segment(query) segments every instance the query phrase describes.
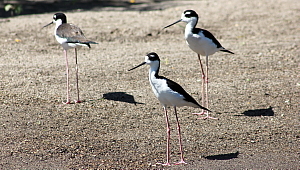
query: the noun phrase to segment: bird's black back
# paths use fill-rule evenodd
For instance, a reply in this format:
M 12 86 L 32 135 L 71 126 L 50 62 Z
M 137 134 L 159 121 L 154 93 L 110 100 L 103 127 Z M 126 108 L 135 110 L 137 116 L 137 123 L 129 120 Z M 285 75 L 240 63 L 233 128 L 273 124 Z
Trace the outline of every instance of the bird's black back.
M 203 107 L 191 96 L 177 83 L 165 77 L 161 76 L 158 76 L 155 78 L 160 79 L 165 79 L 169 88 L 174 91 L 179 93 L 179 94 L 183 95 L 185 101 L 193 103 L 199 107 L 199 108 L 209 111 L 211 111 L 204 107 Z

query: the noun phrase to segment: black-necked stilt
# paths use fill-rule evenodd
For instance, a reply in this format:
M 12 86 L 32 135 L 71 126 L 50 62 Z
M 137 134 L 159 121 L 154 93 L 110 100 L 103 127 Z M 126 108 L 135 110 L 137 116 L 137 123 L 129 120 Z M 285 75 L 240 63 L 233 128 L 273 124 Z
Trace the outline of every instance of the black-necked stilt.
M 64 50 L 64 53 L 66 61 L 66 65 L 67 83 L 67 99 L 66 104 L 70 104 L 69 87 L 69 71 L 67 54 L 67 50 L 71 48 L 75 48 L 75 60 L 76 68 L 75 66 L 76 72 L 76 80 L 77 96 L 77 100 L 75 100 L 75 103 L 80 103 L 79 93 L 78 76 L 78 69 L 77 52 L 77 48 L 84 46 L 91 48 L 89 44 L 96 44 L 98 43 L 89 40 L 85 37 L 81 29 L 78 27 L 72 24 L 67 23 L 67 19 L 65 14 L 63 13 L 57 13 L 53 15 L 53 21 L 50 23 L 44 26 L 45 27 L 54 23 L 56 24 L 55 30 L 54 33 L 56 39 L 62 46 Z
M 160 65 L 160 60 L 157 54 L 152 52 L 145 56 L 145 61 L 139 65 L 127 71 L 130 71 L 139 67 L 145 64 L 150 65 L 149 78 L 150 84 L 155 95 L 163 106 L 165 112 L 167 128 L 167 150 L 166 154 L 167 158 L 167 162 L 162 165 L 170 165 L 170 151 L 169 147 L 170 143 L 170 127 L 169 120 L 167 112 L 167 106 L 173 106 L 176 118 L 177 124 L 178 133 L 179 141 L 181 156 L 181 161 L 174 164 L 185 164 L 183 153 L 181 135 L 180 127 L 177 114 L 176 107 L 187 106 L 204 109 L 204 110 L 209 111 L 208 109 L 198 104 L 196 100 L 187 93 L 180 85 L 173 81 L 162 76 L 158 76 Z
M 169 26 L 171 26 L 182 21 L 182 22 L 186 22 L 187 24 L 185 28 L 185 36 L 186 42 L 191 49 L 195 52 L 197 53 L 200 64 L 202 75 L 202 105 L 204 105 L 206 98 L 206 108 L 208 108 L 208 56 L 213 54 L 216 52 L 220 51 L 227 52 L 233 54 L 235 54 L 234 53 L 224 48 L 212 34 L 208 31 L 204 29 L 198 28 L 196 28 L 197 23 L 199 18 L 197 13 L 195 11 L 191 10 L 187 10 L 182 13 L 181 19 L 163 28 L 171 27 Z M 206 56 L 206 76 L 204 72 L 204 71 L 200 57 L 200 55 Z M 208 112 L 206 112 L 207 117 L 203 117 L 200 119 L 202 119 L 213 118 L 208 115 Z M 200 114 L 204 114 L 205 113 L 204 109 Z M 204 81 L 206 84 L 206 89 L 205 86 Z

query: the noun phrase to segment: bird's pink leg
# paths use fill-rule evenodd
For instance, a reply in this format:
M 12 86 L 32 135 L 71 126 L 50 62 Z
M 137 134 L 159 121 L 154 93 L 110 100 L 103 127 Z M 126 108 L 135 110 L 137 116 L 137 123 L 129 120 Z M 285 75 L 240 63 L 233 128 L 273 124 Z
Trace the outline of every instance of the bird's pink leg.
M 167 159 L 166 163 L 158 163 L 156 164 L 160 164 L 164 166 L 168 166 L 172 165 L 170 163 L 170 127 L 169 120 L 167 112 L 166 106 L 163 106 L 165 113 L 166 120 L 167 130 L 167 143 L 166 158 L 167 156 L 166 160 Z
M 200 57 L 199 53 L 198 56 L 198 57 L 201 70 L 202 76 L 202 106 L 204 106 L 205 101 L 205 97 L 204 92 L 205 94 L 204 90 L 205 92 L 205 75 L 202 63 Z M 202 109 L 201 113 L 198 114 L 201 115 L 205 114 L 205 110 Z
M 205 80 L 206 86 L 206 93 L 205 91 L 206 95 L 206 108 L 209 108 L 209 104 L 208 91 L 208 55 L 206 55 L 206 76 Z M 217 118 L 216 118 L 209 116 L 209 112 L 207 111 L 206 110 L 206 115 L 207 116 L 203 117 L 197 119 L 219 119 Z
M 200 61 L 200 56 L 198 53 L 198 58 L 200 63 L 202 74 L 202 80 L 203 78 L 202 83 L 202 106 L 204 106 L 205 102 L 206 99 L 206 106 L 204 107 L 208 108 L 209 104 L 208 97 L 208 55 L 206 55 L 206 75 L 205 77 L 204 71 L 201 60 Z M 219 118 L 215 118 L 210 116 L 209 115 L 208 111 L 206 111 L 202 109 L 202 112 L 200 113 L 193 113 L 191 114 L 201 115 L 206 114 L 206 116 L 205 117 L 201 117 L 197 119 L 217 119 Z M 204 93 L 204 85 L 206 85 L 205 92 L 205 96 Z
M 208 55 L 206 55 L 206 77 L 205 81 L 206 85 L 206 107 L 208 110 L 209 106 L 208 91 Z M 208 111 L 207 114 L 208 116 Z
M 67 78 L 67 83 L 66 81 L 67 89 L 67 101 L 63 104 L 70 104 L 71 102 L 70 103 L 69 89 L 69 72 L 68 61 L 67 54 L 67 50 L 64 50 L 64 53 L 66 61 L 66 72 L 67 76 L 66 74 Z
M 79 93 L 79 81 L 78 66 L 77 54 L 77 50 L 75 47 L 75 63 L 76 77 L 76 81 L 77 95 L 77 100 L 75 100 L 75 103 L 80 103 L 83 101 L 80 100 Z
M 177 114 L 176 106 L 174 106 L 174 112 L 176 117 L 177 125 L 178 134 L 179 142 L 181 156 L 181 160 L 180 161 L 175 163 L 175 165 L 183 164 L 187 164 L 184 160 L 183 151 L 182 142 L 181 135 L 181 131 L 179 122 Z

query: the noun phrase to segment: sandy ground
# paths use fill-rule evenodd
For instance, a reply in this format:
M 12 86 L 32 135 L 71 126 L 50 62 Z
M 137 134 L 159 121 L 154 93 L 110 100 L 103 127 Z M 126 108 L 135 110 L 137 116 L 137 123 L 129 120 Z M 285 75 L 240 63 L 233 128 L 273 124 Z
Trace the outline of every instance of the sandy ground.
M 62 48 L 55 40 L 53 34 L 54 26 L 40 29 L 51 21 L 53 13 L 21 16 L 1 20 L 0 24 L 2 40 L 0 54 L 1 73 L 0 94 L 0 169 L 77 169 L 82 168 L 135 169 L 160 168 L 171 169 L 299 169 L 299 139 L 300 135 L 299 112 L 300 87 L 299 74 L 300 52 L 300 3 L 296 0 L 235 0 L 229 1 L 221 0 L 216 2 L 204 1 L 178 1 L 136 6 L 129 10 L 121 8 L 101 8 L 89 11 L 65 12 L 69 22 L 80 26 L 87 37 L 99 43 L 90 49 L 85 48 L 79 49 L 80 79 L 80 86 L 83 103 L 66 105 L 62 104 L 65 99 L 65 64 Z M 220 52 L 210 56 L 210 77 L 209 82 L 210 108 L 222 114 L 211 113 L 220 120 L 198 120 L 198 116 L 190 114 L 201 110 L 185 107 L 178 109 L 183 136 L 184 152 L 187 165 L 164 167 L 155 163 L 165 161 L 166 134 L 163 109 L 151 90 L 148 80 L 148 66 L 129 72 L 127 70 L 142 62 L 147 52 L 157 52 L 161 59 L 161 74 L 179 83 L 195 98 L 201 101 L 201 76 L 196 54 L 189 49 L 184 40 L 184 22 L 162 31 L 163 27 L 179 19 L 185 9 L 195 9 L 201 17 L 197 26 L 211 31 L 226 48 L 237 53 L 233 55 Z M 172 138 L 171 149 L 171 162 L 179 161 L 179 155 L 175 118 L 171 113 Z M 71 69 L 72 99 L 75 99 L 74 50 L 69 50 Z

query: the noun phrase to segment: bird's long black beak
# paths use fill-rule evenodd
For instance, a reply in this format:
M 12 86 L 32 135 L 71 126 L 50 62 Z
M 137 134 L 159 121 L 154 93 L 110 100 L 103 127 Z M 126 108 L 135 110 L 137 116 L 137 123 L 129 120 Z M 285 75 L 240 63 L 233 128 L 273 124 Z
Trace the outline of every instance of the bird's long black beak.
M 54 23 L 52 22 L 50 22 L 50 23 L 42 27 L 43 28 L 44 28 Z
M 145 62 L 142 63 L 128 70 L 129 71 L 133 70 L 147 63 Z
M 179 20 L 169 25 L 164 27 L 163 29 L 167 28 L 182 21 L 182 19 Z

